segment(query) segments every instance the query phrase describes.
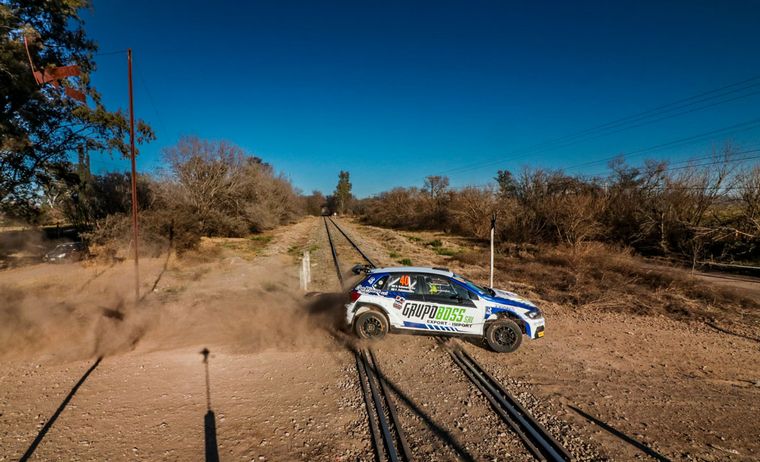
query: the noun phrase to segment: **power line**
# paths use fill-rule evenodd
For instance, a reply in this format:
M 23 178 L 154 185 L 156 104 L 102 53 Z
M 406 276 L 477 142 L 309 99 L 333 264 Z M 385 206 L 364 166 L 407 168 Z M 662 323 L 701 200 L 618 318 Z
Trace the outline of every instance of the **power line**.
M 666 104 L 603 124 L 533 145 L 513 152 L 513 154 L 524 154 L 520 156 L 514 156 L 509 158 L 475 163 L 446 170 L 440 173 L 460 172 L 479 169 L 491 165 L 519 158 L 542 149 L 556 149 L 592 139 L 597 137 L 611 134 L 693 112 L 758 94 L 760 91 L 755 91 L 723 100 L 719 99 L 732 94 L 752 89 L 760 84 L 760 75 L 751 78 Z M 711 103 L 674 113 L 674 111 L 709 101 Z M 662 116 L 652 120 L 645 120 L 657 116 Z M 629 125 L 633 122 L 641 122 L 637 124 Z
M 760 126 L 760 117 L 749 121 L 701 133 L 648 147 L 625 153 L 623 157 L 633 157 L 659 150 L 678 146 L 684 144 L 689 144 L 693 142 L 703 141 L 715 135 L 723 136 L 748 130 Z M 563 168 L 569 170 L 611 161 L 621 157 L 621 155 L 617 155 L 582 163 Z
M 685 167 L 693 166 L 693 163 L 698 161 L 712 159 L 716 159 L 717 155 L 712 153 L 711 155 L 700 157 L 688 159 L 680 161 L 673 162 L 667 161 L 663 161 L 668 163 L 668 168 L 665 170 L 670 170 L 675 168 L 674 165 L 691 164 Z M 754 147 L 751 149 L 736 152 L 732 152 L 731 155 L 738 155 L 751 153 L 760 152 L 760 149 L 755 149 Z M 610 172 L 599 172 L 597 173 L 592 173 L 583 175 L 581 176 L 589 178 L 602 176 Z M 723 160 L 731 161 L 735 160 L 729 157 Z
M 730 164 L 744 162 L 751 160 L 760 159 L 760 155 L 754 155 L 731 159 L 724 159 L 698 164 L 692 164 L 673 167 L 668 167 L 662 170 L 658 173 L 662 173 L 689 168 L 694 168 L 725 164 Z M 592 180 L 603 176 L 604 172 L 599 174 L 577 175 L 575 177 L 587 180 Z M 471 187 L 477 188 L 490 187 L 494 185 L 493 182 L 471 185 L 467 185 L 457 189 L 461 189 Z M 760 149 L 752 149 L 734 153 L 737 154 L 747 154 L 760 152 Z M 701 158 L 693 159 L 683 162 L 692 162 L 712 157 L 711 156 Z
M 166 131 L 166 127 L 160 114 L 152 94 L 149 89 L 146 82 L 141 73 L 136 72 L 137 79 L 146 93 L 148 97 L 149 102 L 157 118 L 157 120 L 160 125 L 162 130 Z
M 760 118 L 756 118 L 748 121 L 713 130 L 666 142 L 629 152 L 623 155 L 620 154 L 562 168 L 562 170 L 571 170 L 583 167 L 611 161 L 623 157 L 634 157 L 668 148 L 676 147 L 680 145 L 687 145 L 694 142 L 702 141 L 716 135 L 723 136 L 748 130 L 760 126 Z
M 749 160 L 760 159 L 760 154 L 755 156 L 750 156 L 742 158 L 732 159 L 718 160 L 711 162 L 699 164 L 686 165 L 670 168 L 665 169 L 664 171 L 671 171 L 684 169 L 689 168 L 695 168 L 707 166 L 743 162 Z M 747 153 L 752 152 L 760 152 L 760 149 L 756 150 L 746 151 Z

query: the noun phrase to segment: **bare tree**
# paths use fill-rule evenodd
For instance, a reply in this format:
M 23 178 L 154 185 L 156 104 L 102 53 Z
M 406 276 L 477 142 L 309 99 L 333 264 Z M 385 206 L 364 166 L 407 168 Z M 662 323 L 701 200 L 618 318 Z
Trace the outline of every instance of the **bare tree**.
M 488 187 L 484 188 L 468 187 L 459 191 L 453 197 L 450 206 L 453 230 L 463 234 L 476 237 L 480 239 L 485 239 L 489 236 L 491 215 L 497 208 L 497 198 L 492 189 Z

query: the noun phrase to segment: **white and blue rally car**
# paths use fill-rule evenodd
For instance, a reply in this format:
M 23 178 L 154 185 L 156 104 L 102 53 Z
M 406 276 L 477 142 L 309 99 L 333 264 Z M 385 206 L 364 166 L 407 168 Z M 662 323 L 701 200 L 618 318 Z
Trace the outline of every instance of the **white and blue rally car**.
M 389 332 L 403 332 L 436 335 L 473 336 L 484 338 L 492 349 L 499 352 L 512 352 L 518 348 L 524 335 L 534 340 L 544 336 L 545 321 L 541 312 L 535 305 L 511 292 L 480 286 L 444 268 L 406 267 L 369 269 L 367 275 L 350 293 L 350 303 L 346 305 L 346 322 L 360 338 L 371 339 L 380 338 Z

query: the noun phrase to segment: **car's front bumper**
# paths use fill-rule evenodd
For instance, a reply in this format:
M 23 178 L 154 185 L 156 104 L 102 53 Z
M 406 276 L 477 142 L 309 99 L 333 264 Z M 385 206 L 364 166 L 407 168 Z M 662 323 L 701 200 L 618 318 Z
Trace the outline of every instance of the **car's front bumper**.
M 525 325 L 526 334 L 529 338 L 534 339 L 543 338 L 545 331 L 545 319 L 542 317 L 537 319 L 524 319 Z

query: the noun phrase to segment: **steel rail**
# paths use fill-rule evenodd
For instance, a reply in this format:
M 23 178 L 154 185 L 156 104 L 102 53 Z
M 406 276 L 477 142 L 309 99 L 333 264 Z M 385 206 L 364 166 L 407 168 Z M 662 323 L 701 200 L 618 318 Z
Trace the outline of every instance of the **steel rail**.
M 370 432 L 373 446 L 379 462 L 390 460 L 391 462 L 412 461 L 411 453 L 404 433 L 400 425 L 396 409 L 390 397 L 388 387 L 380 370 L 374 354 L 371 350 L 354 350 L 357 368 L 364 402 L 370 427 Z M 395 444 L 397 438 L 399 445 Z
M 368 417 L 372 442 L 378 462 L 384 462 L 386 458 L 392 462 L 411 461 L 411 453 L 404 433 L 400 425 L 395 407 L 389 396 L 388 387 L 381 373 L 373 351 L 355 351 L 355 359 L 364 401 Z M 344 289 L 344 282 L 335 245 L 329 227 L 327 218 L 323 217 L 328 239 L 336 270 L 342 289 Z M 365 259 L 373 266 L 375 265 L 340 228 L 337 224 L 330 220 L 333 224 Z M 395 429 L 395 433 L 401 448 L 400 454 L 391 428 Z M 386 408 L 389 413 L 386 417 Z
M 391 462 L 398 462 L 399 458 L 392 433 L 389 425 L 378 389 L 375 381 L 379 381 L 379 379 L 373 370 L 369 363 L 366 352 L 362 351 L 360 354 L 372 397 L 376 412 L 389 458 Z M 368 417 L 373 420 L 372 416 Z M 387 397 L 383 397 L 387 401 Z
M 363 358 L 358 351 L 355 351 L 356 362 L 366 410 L 370 426 L 370 431 L 374 448 L 380 462 L 381 461 L 385 460 L 385 454 L 381 440 L 380 431 L 375 420 L 372 416 L 373 412 L 373 408 L 371 402 L 371 394 L 367 384 L 369 379 Z
M 448 350 L 454 361 L 486 398 L 500 417 L 511 427 L 520 438 L 528 449 L 538 460 L 552 462 L 564 462 L 572 460 L 572 456 L 568 452 L 510 393 L 473 358 L 463 348 L 455 347 Z
M 363 252 L 360 248 L 348 234 L 329 216 L 329 220 L 355 249 L 369 264 L 372 268 L 376 268 L 377 266 L 373 260 Z
M 390 398 L 390 395 L 386 381 L 380 369 L 380 367 L 375 357 L 374 353 L 370 348 L 369 352 L 372 362 L 372 369 L 380 384 L 388 412 L 396 432 L 401 447 L 401 451 L 405 460 L 410 461 L 412 460 L 411 451 L 408 445 L 405 434 L 400 424 L 394 403 Z
M 330 232 L 326 217 L 323 217 L 324 222 L 331 251 L 338 278 L 340 283 L 341 289 L 345 289 L 344 285 L 344 281 L 339 262 L 336 249 Z

